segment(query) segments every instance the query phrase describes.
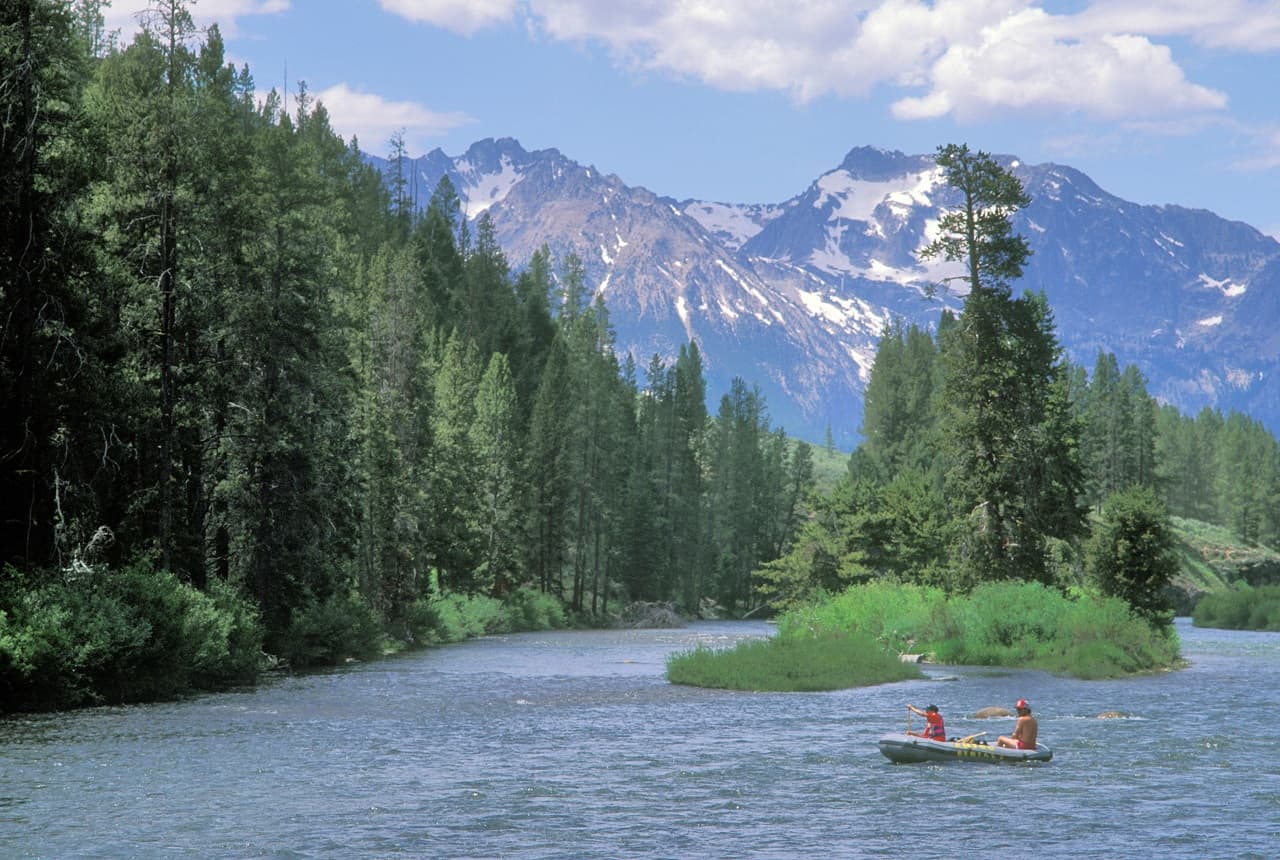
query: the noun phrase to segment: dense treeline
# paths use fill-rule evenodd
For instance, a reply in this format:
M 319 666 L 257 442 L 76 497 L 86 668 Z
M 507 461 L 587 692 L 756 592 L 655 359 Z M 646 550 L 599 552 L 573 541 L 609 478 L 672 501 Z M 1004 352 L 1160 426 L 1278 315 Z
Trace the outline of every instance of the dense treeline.
M 401 180 L 388 183 L 330 128 L 326 111 L 301 87 L 288 108 L 278 93 L 257 104 L 250 72 L 227 65 L 217 28 L 197 34 L 182 0 L 153 2 L 141 33 L 124 47 L 103 38 L 98 1 L 17 0 L 0 11 L 0 303 L 0 561 L 0 688 L 5 708 L 126 700 L 252 678 L 260 648 L 299 665 L 373 651 L 382 635 L 419 642 L 504 604 L 517 616 L 559 617 L 546 601 L 580 616 L 603 618 L 623 600 L 671 601 L 692 612 L 707 598 L 740 612 L 758 605 L 752 571 L 788 548 L 813 474 L 810 451 L 772 428 L 760 393 L 738 381 L 709 416 L 701 355 L 691 342 L 670 362 L 655 356 L 642 371 L 615 351 L 607 311 L 585 281 L 581 261 L 540 252 L 518 273 L 511 272 L 486 217 L 469 223 L 446 180 L 418 216 Z
M 944 313 L 934 332 L 895 320 L 883 332 L 866 389 L 862 444 L 851 457 L 848 476 L 829 494 L 818 499 L 791 552 L 763 566 L 764 591 L 782 606 L 800 606 L 816 593 L 835 594 L 855 584 L 894 581 L 966 593 L 985 583 L 1020 579 L 1068 590 L 1084 586 L 1124 600 L 1137 615 L 1161 627 L 1171 616 L 1170 584 L 1177 572 L 1171 514 L 1226 525 L 1245 543 L 1276 543 L 1280 492 L 1280 447 L 1266 430 L 1245 416 L 1205 410 L 1193 420 L 1154 401 L 1136 367 L 1120 369 L 1114 356 L 1101 351 L 1091 372 L 1065 360 L 1043 295 L 1014 296 L 1011 287 L 1029 253 L 1025 241 L 1010 230 L 1010 215 L 1028 202 L 1019 182 L 989 157 L 960 146 L 944 146 L 937 160 L 965 204 L 942 218 L 940 236 L 923 254 L 964 263 L 965 302 L 962 316 Z

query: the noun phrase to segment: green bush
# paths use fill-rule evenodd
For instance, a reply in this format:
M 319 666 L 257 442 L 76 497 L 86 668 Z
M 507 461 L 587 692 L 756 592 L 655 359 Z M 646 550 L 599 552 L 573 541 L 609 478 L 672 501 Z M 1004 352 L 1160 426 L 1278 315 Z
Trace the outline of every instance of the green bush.
M 207 595 L 144 562 L 116 571 L 101 568 L 85 569 L 72 576 L 51 572 L 24 574 L 6 568 L 0 599 L 0 707 L 9 710 L 37 710 L 155 700 L 198 689 L 217 689 L 232 683 L 254 681 L 261 667 L 261 631 L 254 611 L 228 587 L 218 584 Z
M 506 619 L 505 628 L 510 631 L 533 631 L 564 628 L 569 625 L 562 601 L 554 596 L 529 587 L 522 587 L 511 593 L 503 603 L 503 612 Z
M 503 604 L 497 599 L 485 596 L 469 596 L 458 594 L 420 598 L 412 604 L 407 614 L 409 629 L 416 642 L 427 644 L 436 644 L 461 641 L 467 638 L 501 630 L 504 622 Z
M 753 691 L 792 692 L 824 691 L 918 678 L 923 675 L 916 664 L 904 663 L 869 636 L 856 633 L 827 633 L 814 636 L 795 636 L 743 641 L 731 649 L 716 650 L 703 647 L 673 655 L 667 660 L 667 677 L 673 683 L 694 686 Z
M 324 601 L 313 601 L 293 613 L 288 627 L 278 643 L 279 657 L 292 668 L 299 669 L 339 664 L 348 659 L 367 659 L 380 655 L 383 644 L 382 625 L 376 614 L 362 597 L 354 594 L 332 595 Z

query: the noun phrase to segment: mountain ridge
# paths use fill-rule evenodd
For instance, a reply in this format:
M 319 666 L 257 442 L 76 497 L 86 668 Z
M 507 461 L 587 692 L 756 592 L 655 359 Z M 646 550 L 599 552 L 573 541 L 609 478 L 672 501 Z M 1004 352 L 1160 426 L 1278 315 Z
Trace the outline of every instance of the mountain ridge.
M 526 151 L 514 138 L 488 138 L 452 158 L 438 149 L 409 160 L 418 208 L 425 208 L 438 179 L 448 175 L 470 219 L 487 212 L 512 267 L 519 268 L 545 243 L 557 257 L 578 253 L 592 289 L 605 296 L 620 350 L 632 352 L 641 367 L 656 353 L 671 361 L 682 342 L 697 339 L 705 364 L 709 392 L 717 398 L 736 376 L 762 388 L 775 425 L 811 442 L 823 439 L 828 429 L 843 447 L 857 442 L 862 396 L 879 334 L 894 316 L 932 328 L 943 309 L 959 310 L 962 297 L 935 286 L 962 271 L 958 264 L 922 263 L 916 254 L 937 232 L 937 218 L 958 201 L 930 156 L 861 146 L 781 203 L 731 203 L 666 197 L 548 149 Z M 1032 203 L 1014 216 L 1014 229 L 1026 237 L 1034 252 L 1018 287 L 1045 292 L 1054 316 L 1067 357 L 1091 370 L 1099 348 L 1142 370 L 1152 395 L 1191 414 L 1206 406 L 1245 412 L 1277 432 L 1280 420 L 1280 243 L 1247 224 L 1221 218 L 1208 210 L 1132 203 L 1107 192 L 1084 173 L 1065 164 L 1026 164 L 1013 155 L 994 156 L 1024 183 Z M 368 156 L 386 175 L 394 175 L 395 163 Z

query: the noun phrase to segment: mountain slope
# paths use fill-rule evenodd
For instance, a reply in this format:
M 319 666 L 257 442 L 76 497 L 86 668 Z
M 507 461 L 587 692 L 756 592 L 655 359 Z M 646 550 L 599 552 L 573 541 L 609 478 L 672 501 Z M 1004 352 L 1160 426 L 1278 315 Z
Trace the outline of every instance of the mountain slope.
M 859 147 L 791 199 L 777 204 L 737 204 L 664 198 L 569 159 L 553 149 L 527 152 L 513 139 L 479 141 L 455 159 L 436 150 L 411 163 L 413 185 L 423 206 L 441 176 L 449 175 L 471 218 L 487 211 L 509 260 L 517 268 L 545 243 L 559 259 L 573 251 L 583 260 L 589 283 L 605 296 L 620 345 L 645 366 L 654 352 L 671 360 L 682 342 L 695 338 L 703 353 L 711 395 L 722 394 L 736 375 L 761 386 L 775 424 L 811 441 L 821 441 L 828 427 L 842 446 L 852 445 L 861 419 L 861 397 L 879 333 L 894 315 L 931 327 L 944 307 L 959 308 L 960 295 L 930 288 L 961 272 L 958 264 L 920 264 L 916 252 L 935 236 L 941 213 L 958 202 L 930 157 Z M 1177 206 L 1139 206 L 1106 193 L 1081 172 L 1055 164 L 1029 165 L 1001 156 L 1024 183 L 1033 201 L 1014 221 L 1035 252 L 1020 286 L 1047 293 L 1068 357 L 1091 368 L 1099 348 L 1143 369 L 1153 394 L 1191 413 L 1206 405 L 1248 412 L 1274 429 L 1280 428 L 1280 333 L 1280 243 L 1247 225 Z

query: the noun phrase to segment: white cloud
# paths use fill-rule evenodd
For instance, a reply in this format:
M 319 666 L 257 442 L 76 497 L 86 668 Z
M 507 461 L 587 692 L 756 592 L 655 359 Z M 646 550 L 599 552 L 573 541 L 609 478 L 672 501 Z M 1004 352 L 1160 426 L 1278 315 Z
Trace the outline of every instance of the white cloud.
M 427 140 L 475 121 L 472 117 L 460 112 L 437 112 L 415 102 L 387 100 L 378 95 L 353 90 L 343 82 L 313 95 L 325 106 L 333 129 L 345 138 L 357 135 L 362 149 L 367 152 L 385 152 L 387 143 L 395 133 L 402 131 L 411 154 L 424 151 Z
M 1200 44 L 1215 48 L 1253 52 L 1267 52 L 1280 49 L 1280 0 L 1162 0 L 1158 5 L 1146 0 L 1098 0 L 1078 16 L 1079 24 L 1097 33 L 1136 33 L 1154 37 L 1185 36 Z
M 1108 34 L 1071 39 L 1071 28 L 1040 9 L 1025 9 L 1005 17 L 998 24 L 983 29 L 971 43 L 953 42 L 929 70 L 930 91 L 924 96 L 901 99 L 892 106 L 895 116 L 907 119 L 930 118 L 951 114 L 963 121 L 1007 110 L 1068 110 L 1110 120 L 1216 110 L 1226 107 L 1226 95 L 1188 81 L 1167 46 L 1154 44 L 1144 36 Z
M 464 32 L 524 18 L 531 29 L 555 40 L 603 42 L 619 64 L 634 69 L 668 74 L 729 90 L 779 90 L 802 102 L 827 94 L 863 96 L 879 86 L 906 91 L 893 107 L 901 118 L 971 117 L 1020 111 L 1071 111 L 1106 119 L 1172 116 L 1224 109 L 1226 95 L 1190 80 L 1165 40 L 1186 39 L 1224 51 L 1280 51 L 1280 0 L 1094 0 L 1072 14 L 1051 14 L 1039 0 L 700 0 L 379 0 L 385 10 L 409 19 Z
M 511 20 L 515 14 L 516 0 L 379 0 L 381 7 L 386 11 L 411 21 L 430 24 L 465 34 L 470 34 L 485 27 Z
M 196 26 L 203 29 L 216 21 L 224 37 L 234 37 L 238 32 L 238 19 L 245 16 L 283 13 L 290 8 L 290 0 L 202 0 L 188 9 Z M 108 31 L 120 30 L 123 43 L 128 43 L 134 33 L 141 29 L 140 20 L 152 4 L 152 0 L 112 0 L 111 5 L 103 9 L 104 24 Z

